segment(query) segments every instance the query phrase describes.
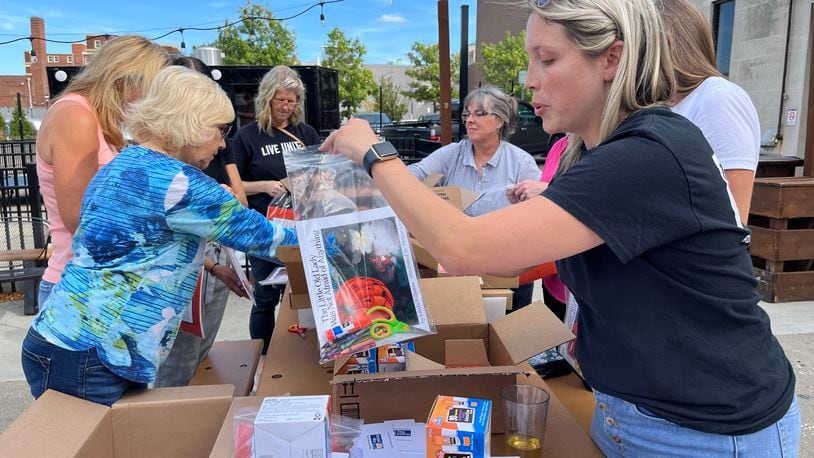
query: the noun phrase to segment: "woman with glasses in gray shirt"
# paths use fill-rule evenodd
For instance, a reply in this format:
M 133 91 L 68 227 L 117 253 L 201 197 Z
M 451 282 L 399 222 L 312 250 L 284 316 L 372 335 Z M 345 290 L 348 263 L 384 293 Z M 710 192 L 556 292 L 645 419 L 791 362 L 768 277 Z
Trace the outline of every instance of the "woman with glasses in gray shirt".
M 464 100 L 461 120 L 465 125 L 468 136 L 459 142 L 443 146 L 421 161 L 408 167 L 412 174 L 421 181 L 434 172 L 443 175 L 440 186 L 457 186 L 480 194 L 480 198 L 463 211 L 470 216 L 477 216 L 511 205 L 506 196 L 506 187 L 527 180 L 540 180 L 541 172 L 532 156 L 524 150 L 507 142 L 518 122 L 517 101 L 494 86 L 484 86 L 470 93 Z M 513 310 L 529 304 L 532 298 L 533 284 L 529 283 L 514 289 Z

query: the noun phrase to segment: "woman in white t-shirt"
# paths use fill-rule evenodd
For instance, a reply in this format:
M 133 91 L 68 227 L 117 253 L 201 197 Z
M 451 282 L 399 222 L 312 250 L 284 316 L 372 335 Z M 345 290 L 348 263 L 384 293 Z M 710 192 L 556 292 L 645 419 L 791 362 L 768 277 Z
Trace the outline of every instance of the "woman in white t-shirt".
M 741 221 L 745 225 L 748 216 L 755 171 L 757 166 L 760 149 L 760 125 L 756 110 L 747 93 L 737 85 L 723 78 L 717 69 L 712 35 L 707 21 L 701 12 L 687 0 L 670 0 L 662 2 L 661 13 L 664 27 L 670 43 L 670 50 L 678 84 L 676 96 L 672 99 L 673 111 L 682 115 L 699 127 L 710 144 L 724 172 Z

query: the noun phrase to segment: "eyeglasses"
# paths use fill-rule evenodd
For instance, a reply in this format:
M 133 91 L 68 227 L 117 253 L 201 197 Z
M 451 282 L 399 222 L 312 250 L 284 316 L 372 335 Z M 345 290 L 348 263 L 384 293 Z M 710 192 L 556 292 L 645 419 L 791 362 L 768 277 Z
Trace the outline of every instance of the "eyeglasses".
M 538 8 L 543 8 L 551 1 L 549 0 L 537 0 L 537 4 Z
M 470 114 L 475 116 L 475 118 L 482 118 L 489 115 L 493 115 L 497 116 L 497 113 L 488 111 L 480 110 L 476 110 L 472 112 L 465 112 L 465 111 L 461 113 L 461 121 L 465 123 L 467 119 L 470 115 Z
M 291 100 L 274 98 L 273 97 L 272 102 L 282 106 L 295 106 L 299 102 L 296 100 Z
M 231 131 L 232 127 L 232 124 L 225 124 L 219 127 L 222 139 L 226 139 Z

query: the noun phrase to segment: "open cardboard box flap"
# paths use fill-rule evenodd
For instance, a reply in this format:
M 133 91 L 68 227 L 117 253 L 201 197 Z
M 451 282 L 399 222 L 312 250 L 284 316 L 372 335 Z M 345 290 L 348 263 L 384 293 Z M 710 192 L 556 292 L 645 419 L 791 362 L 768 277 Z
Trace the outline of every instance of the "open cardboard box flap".
M 0 437 L 0 457 L 17 457 L 30 456 L 39 458 L 88 456 L 108 457 L 113 455 L 113 436 L 108 407 L 90 402 L 49 389 L 13 422 Z
M 0 438 L 0 456 L 73 457 L 96 456 L 127 458 L 166 456 L 181 457 L 205 456 L 211 449 L 231 402 L 234 388 L 231 384 L 144 390 L 126 394 L 110 408 L 54 391 L 46 391 Z
M 537 301 L 491 323 L 489 348 L 491 352 L 491 362 L 501 364 L 518 364 L 542 352 L 575 338 L 574 334 L 554 315 L 542 301 Z
M 438 186 L 444 175 L 436 173 L 430 173 L 423 181 L 424 184 L 436 193 L 436 195 L 449 202 L 461 211 L 465 210 L 482 197 L 483 194 L 467 190 L 458 186 Z

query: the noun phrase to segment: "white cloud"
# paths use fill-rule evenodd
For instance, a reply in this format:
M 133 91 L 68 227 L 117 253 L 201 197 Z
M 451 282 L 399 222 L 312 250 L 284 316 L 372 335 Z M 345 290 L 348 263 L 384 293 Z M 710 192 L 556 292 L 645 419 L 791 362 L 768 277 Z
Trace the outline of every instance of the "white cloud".
M 15 31 L 18 27 L 23 26 L 29 22 L 27 18 L 19 16 L 5 15 L 0 19 L 0 29 L 7 31 Z
M 407 19 L 403 16 L 399 14 L 384 14 L 377 19 L 378 22 L 392 24 L 402 24 L 407 22 Z

